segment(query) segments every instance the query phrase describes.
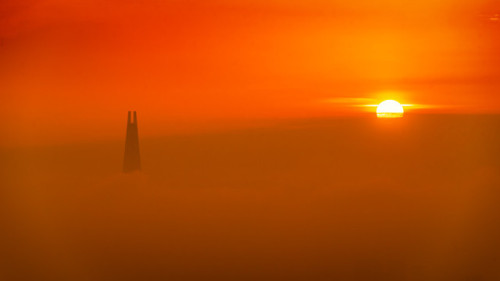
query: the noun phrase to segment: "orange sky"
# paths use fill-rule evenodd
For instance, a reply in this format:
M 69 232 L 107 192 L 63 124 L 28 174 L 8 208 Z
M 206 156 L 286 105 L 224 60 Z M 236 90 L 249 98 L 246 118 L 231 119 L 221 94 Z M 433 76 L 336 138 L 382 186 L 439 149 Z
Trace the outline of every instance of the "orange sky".
M 251 0 L 237 1 L 146 1 L 4 0 L 0 2 L 0 116 L 4 122 L 2 144 L 46 143 L 123 137 L 127 109 L 139 111 L 139 127 L 142 135 L 156 135 L 178 130 L 196 130 L 228 123 L 245 124 L 253 120 L 348 115 L 359 113 L 359 108 L 329 101 L 365 99 L 379 102 L 386 91 L 396 92 L 398 101 L 433 106 L 425 111 L 440 113 L 500 113 L 500 3 L 488 0 L 423 0 L 414 2 L 390 0 L 314 1 Z

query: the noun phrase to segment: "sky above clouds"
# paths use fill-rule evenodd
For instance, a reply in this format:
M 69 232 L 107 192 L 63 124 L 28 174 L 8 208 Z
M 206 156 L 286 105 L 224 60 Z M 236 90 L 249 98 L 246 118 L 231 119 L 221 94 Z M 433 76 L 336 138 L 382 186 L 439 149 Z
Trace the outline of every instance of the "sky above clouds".
M 421 111 L 437 113 L 491 113 L 500 111 L 500 67 L 500 23 L 498 19 L 500 5 L 494 1 L 415 1 L 411 3 L 391 0 L 373 1 L 256 1 L 88 1 L 3 1 L 0 5 L 0 116 L 6 123 L 4 129 L 10 143 L 28 139 L 49 142 L 82 138 L 121 137 L 126 110 L 139 110 L 139 121 L 144 120 L 143 134 L 154 135 L 187 128 L 191 130 L 230 123 L 242 124 L 252 120 L 357 115 L 361 109 L 327 101 L 343 99 L 379 101 L 388 97 L 406 103 L 428 105 L 427 109 Z

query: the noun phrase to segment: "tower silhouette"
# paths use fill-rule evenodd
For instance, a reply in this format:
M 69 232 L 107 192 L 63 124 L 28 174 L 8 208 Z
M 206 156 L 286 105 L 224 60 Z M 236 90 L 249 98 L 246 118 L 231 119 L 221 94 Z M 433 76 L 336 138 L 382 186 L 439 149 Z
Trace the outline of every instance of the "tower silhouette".
M 133 112 L 133 123 L 131 120 L 131 111 L 128 111 L 128 116 L 126 136 L 123 168 L 123 172 L 127 173 L 142 169 L 141 168 L 140 162 L 139 143 L 138 135 L 137 116 L 136 111 Z

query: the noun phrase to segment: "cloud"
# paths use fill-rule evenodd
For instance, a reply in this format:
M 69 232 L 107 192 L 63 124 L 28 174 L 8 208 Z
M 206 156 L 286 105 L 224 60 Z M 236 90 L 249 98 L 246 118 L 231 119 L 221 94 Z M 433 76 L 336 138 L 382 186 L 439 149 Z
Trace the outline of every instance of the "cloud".
M 323 100 L 323 102 L 328 103 L 341 105 L 350 106 L 359 106 L 373 103 L 377 100 L 370 98 L 366 98 L 342 97 L 338 97 L 336 98 L 330 98 Z

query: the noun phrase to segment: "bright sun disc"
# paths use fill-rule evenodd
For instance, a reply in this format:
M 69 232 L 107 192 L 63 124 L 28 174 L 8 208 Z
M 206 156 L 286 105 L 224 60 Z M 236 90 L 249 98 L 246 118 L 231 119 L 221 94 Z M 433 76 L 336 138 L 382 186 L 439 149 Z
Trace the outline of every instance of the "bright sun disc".
M 403 107 L 399 102 L 392 100 L 388 100 L 381 102 L 377 107 L 377 117 L 382 118 L 398 118 L 403 117 L 404 111 Z

